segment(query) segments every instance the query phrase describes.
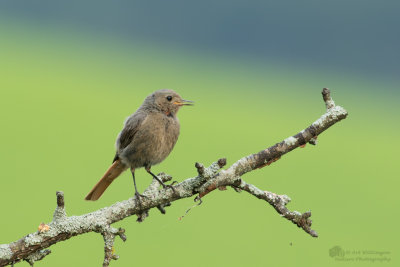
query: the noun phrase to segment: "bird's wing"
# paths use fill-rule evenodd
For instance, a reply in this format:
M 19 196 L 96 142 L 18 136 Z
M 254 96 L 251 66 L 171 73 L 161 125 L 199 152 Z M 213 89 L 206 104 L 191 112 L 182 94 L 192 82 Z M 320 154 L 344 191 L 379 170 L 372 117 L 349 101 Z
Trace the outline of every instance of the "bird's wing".
M 138 130 L 145 119 L 147 115 L 141 112 L 136 112 L 126 120 L 125 125 L 119 136 L 117 140 L 117 144 L 118 150 L 113 162 L 115 162 L 118 158 L 118 152 L 122 150 L 128 146 L 133 140 L 135 135 L 138 131 Z

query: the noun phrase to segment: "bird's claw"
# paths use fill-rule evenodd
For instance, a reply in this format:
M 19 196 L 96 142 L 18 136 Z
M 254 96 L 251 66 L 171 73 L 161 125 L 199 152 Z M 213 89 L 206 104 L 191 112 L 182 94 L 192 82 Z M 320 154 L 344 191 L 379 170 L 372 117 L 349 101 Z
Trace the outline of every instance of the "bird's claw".
M 144 198 L 149 198 L 148 196 L 141 194 L 140 193 L 136 191 L 135 193 L 135 197 L 138 202 L 139 206 L 142 207 L 142 204 L 141 197 Z
M 140 193 L 136 191 L 135 194 L 135 196 L 139 198 L 139 197 L 148 198 L 150 198 L 148 196 L 141 194 Z
M 167 185 L 163 184 L 163 188 L 165 189 L 168 188 L 172 190 L 173 190 L 174 194 L 176 192 L 175 187 L 174 189 L 173 184 L 178 183 L 175 181 L 173 182 L 172 183 Z

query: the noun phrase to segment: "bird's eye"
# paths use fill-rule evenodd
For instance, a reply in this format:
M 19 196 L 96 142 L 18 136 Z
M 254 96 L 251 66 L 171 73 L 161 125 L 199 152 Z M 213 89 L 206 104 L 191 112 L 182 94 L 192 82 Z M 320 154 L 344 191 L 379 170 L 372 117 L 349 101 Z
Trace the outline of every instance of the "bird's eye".
M 168 96 L 165 98 L 169 101 L 173 100 L 172 99 L 172 96 Z

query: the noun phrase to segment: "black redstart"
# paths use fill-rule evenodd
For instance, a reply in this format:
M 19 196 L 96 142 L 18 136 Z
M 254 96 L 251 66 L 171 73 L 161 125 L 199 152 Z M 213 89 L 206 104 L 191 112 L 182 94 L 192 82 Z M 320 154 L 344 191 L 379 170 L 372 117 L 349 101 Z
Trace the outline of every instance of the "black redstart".
M 184 105 L 192 105 L 192 101 L 182 99 L 177 93 L 172 90 L 166 89 L 156 91 L 147 97 L 136 112 L 126 119 L 123 129 L 118 136 L 116 143 L 116 153 L 113 163 L 101 179 L 88 194 L 85 199 L 88 200 L 97 200 L 111 183 L 126 169 L 130 168 L 133 178 L 135 189 L 135 195 L 140 202 L 140 195 L 137 190 L 134 170 L 142 167 L 165 187 L 166 185 L 155 175 L 151 171 L 151 166 L 155 165 L 163 161 L 169 154 L 172 150 L 178 138 L 180 130 L 180 126 L 179 121 L 176 115 L 180 107 Z

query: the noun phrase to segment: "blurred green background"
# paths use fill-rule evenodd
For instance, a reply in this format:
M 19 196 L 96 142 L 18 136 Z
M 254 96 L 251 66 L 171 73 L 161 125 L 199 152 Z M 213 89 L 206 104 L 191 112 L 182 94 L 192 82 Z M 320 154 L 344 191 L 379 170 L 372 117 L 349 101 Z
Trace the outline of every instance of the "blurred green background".
M 350 116 L 320 136 L 318 145 L 295 150 L 270 166 L 247 174 L 243 179 L 261 188 L 291 197 L 290 210 L 312 211 L 313 227 L 319 234 L 318 238 L 312 238 L 277 214 L 270 206 L 246 193 L 239 194 L 230 189 L 208 195 L 201 206 L 195 208 L 181 220 L 177 220 L 193 203 L 193 198 L 174 202 L 164 216 L 154 209 L 144 223 L 138 224 L 133 216 L 117 224 L 127 230 L 128 242 L 116 241 L 116 253 L 122 257 L 111 266 L 244 266 L 322 266 L 398 266 L 397 211 L 395 207 L 399 173 L 397 160 L 399 145 L 399 65 L 398 4 L 394 2 L 355 1 L 319 1 L 283 1 L 279 4 L 269 1 L 226 1 L 192 4 L 180 1 L 116 2 L 55 3 L 51 1 L 5 1 L 0 4 L 0 154 L 2 174 L 0 189 L 0 243 L 8 243 L 36 230 L 39 223 L 51 221 L 57 189 L 65 192 L 67 215 L 80 215 L 131 197 L 134 191 L 130 173 L 124 173 L 97 202 L 85 202 L 83 198 L 109 166 L 114 155 L 114 141 L 126 117 L 136 110 L 146 96 L 156 89 L 172 88 L 197 105 L 180 110 L 181 136 L 171 155 L 152 170 L 171 174 L 178 181 L 197 175 L 193 164 L 197 161 L 207 165 L 224 156 L 230 165 L 243 156 L 259 151 L 303 129 L 324 113 L 325 107 L 320 94 L 323 87 L 330 87 L 335 102 L 348 110 Z M 103 240 L 99 234 L 87 234 L 53 246 L 52 253 L 37 266 L 100 266 L 103 258 Z M 383 252 L 390 261 L 365 261 L 357 259 L 353 251 L 361 253 L 361 257 L 383 258 L 379 255 L 362 255 L 362 251 Z M 344 262 L 329 256 L 329 249 L 339 245 L 346 253 Z M 150 178 L 142 169 L 136 173 L 141 192 L 150 182 Z

